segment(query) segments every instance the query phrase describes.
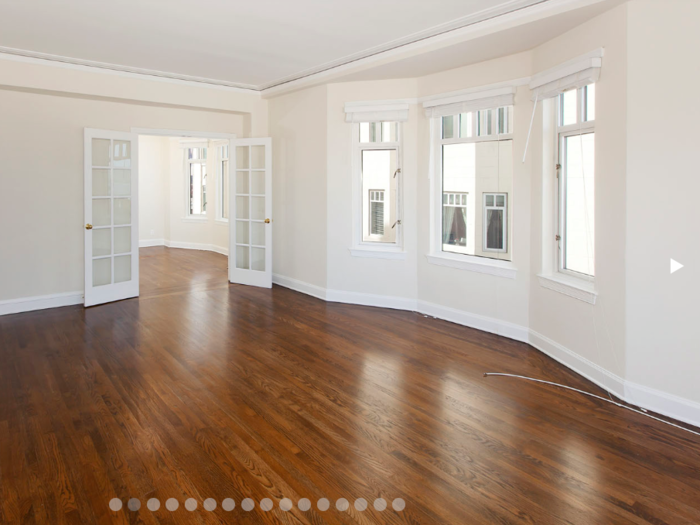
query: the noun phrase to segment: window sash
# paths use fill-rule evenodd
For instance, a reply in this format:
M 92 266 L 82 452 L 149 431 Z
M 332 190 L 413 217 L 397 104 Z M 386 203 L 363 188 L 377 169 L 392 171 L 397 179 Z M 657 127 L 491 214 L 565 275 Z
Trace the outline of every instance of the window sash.
M 206 147 L 200 148 L 189 148 L 184 150 L 188 190 L 187 193 L 187 217 L 201 217 L 206 216 L 207 210 L 207 194 L 206 190 L 207 176 L 207 156 Z M 200 166 L 199 170 L 198 181 L 195 181 L 195 175 L 192 170 L 195 165 Z M 198 200 L 200 211 L 195 212 L 194 207 Z

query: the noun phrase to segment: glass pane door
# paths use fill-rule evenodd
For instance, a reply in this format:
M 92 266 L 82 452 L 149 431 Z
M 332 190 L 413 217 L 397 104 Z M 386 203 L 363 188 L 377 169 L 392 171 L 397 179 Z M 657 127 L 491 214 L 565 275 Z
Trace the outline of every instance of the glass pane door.
M 86 129 L 85 182 L 85 232 L 86 236 L 85 301 L 86 306 L 138 296 L 138 252 L 136 218 L 137 210 L 135 199 L 136 142 L 130 134 Z
M 235 223 L 231 229 L 230 281 L 236 283 L 271 287 L 271 190 L 271 162 L 270 139 L 242 139 L 233 141 L 231 151 L 234 151 L 233 163 L 235 174 L 232 181 L 233 191 L 231 197 Z

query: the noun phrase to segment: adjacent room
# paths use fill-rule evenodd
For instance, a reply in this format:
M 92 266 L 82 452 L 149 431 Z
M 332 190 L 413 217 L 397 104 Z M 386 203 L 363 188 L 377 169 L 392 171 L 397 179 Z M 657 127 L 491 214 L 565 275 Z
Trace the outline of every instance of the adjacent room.
M 699 84 L 700 0 L 542 0 L 222 1 L 21 2 L 0 0 L 0 331 L 0 524 L 194 523 L 397 524 L 700 524 L 700 305 L 696 148 L 700 107 L 692 88 Z

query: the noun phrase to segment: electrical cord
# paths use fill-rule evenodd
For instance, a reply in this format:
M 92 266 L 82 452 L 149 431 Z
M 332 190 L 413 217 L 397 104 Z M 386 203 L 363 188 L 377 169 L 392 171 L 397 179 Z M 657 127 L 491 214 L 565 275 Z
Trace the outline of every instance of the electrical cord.
M 614 401 L 576 388 L 548 381 L 520 375 L 504 373 L 490 373 L 484 373 L 484 377 L 496 376 L 516 378 L 557 387 L 576 392 L 614 405 L 663 423 L 690 433 L 700 437 L 700 432 L 695 431 L 674 423 L 649 414 L 641 410 Z

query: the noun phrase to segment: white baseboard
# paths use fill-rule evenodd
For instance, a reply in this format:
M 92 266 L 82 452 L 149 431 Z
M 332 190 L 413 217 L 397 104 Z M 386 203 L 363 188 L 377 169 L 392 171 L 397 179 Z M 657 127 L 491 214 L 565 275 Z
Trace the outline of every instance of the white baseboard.
M 277 284 L 284 287 L 315 297 L 319 299 L 326 300 L 326 289 L 322 287 L 291 278 L 283 276 L 277 274 L 273 274 L 272 279 L 273 283 Z
M 326 300 L 330 302 L 336 302 L 349 304 L 369 306 L 412 311 L 416 310 L 416 299 L 381 295 L 366 293 L 335 290 L 326 290 Z
M 522 326 L 490 317 L 480 315 L 424 301 L 418 301 L 416 310 L 420 313 L 465 326 L 492 333 L 523 342 L 528 342 L 528 329 Z
M 603 368 L 582 356 L 545 336 L 531 329 L 529 331 L 529 344 L 550 357 L 591 381 L 605 390 L 610 392 L 621 399 L 625 399 L 625 380 L 613 373 Z
M 139 246 L 140 248 L 147 247 L 160 246 L 164 246 L 165 244 L 165 240 L 161 238 L 162 239 L 147 239 L 139 240 Z
M 696 402 L 639 384 L 629 381 L 625 381 L 625 401 L 631 404 L 643 407 L 648 410 L 679 420 L 700 428 L 700 403 Z
M 545 336 L 524 326 L 424 301 L 417 301 L 412 299 L 327 289 L 291 278 L 274 274 L 273 283 L 328 301 L 413 311 L 462 325 L 489 332 L 527 343 L 582 376 L 630 404 L 700 427 L 700 404 L 680 397 L 628 381 L 603 368 L 582 356 Z
M 77 291 L 75 292 L 69 292 L 40 296 L 22 298 L 0 301 L 0 315 L 4 315 L 67 306 L 79 304 L 83 304 L 83 291 Z
M 215 252 L 220 254 L 228 256 L 228 248 L 210 244 L 173 241 L 165 239 L 148 239 L 139 241 L 139 247 L 143 247 L 164 246 L 174 248 L 198 250 Z

